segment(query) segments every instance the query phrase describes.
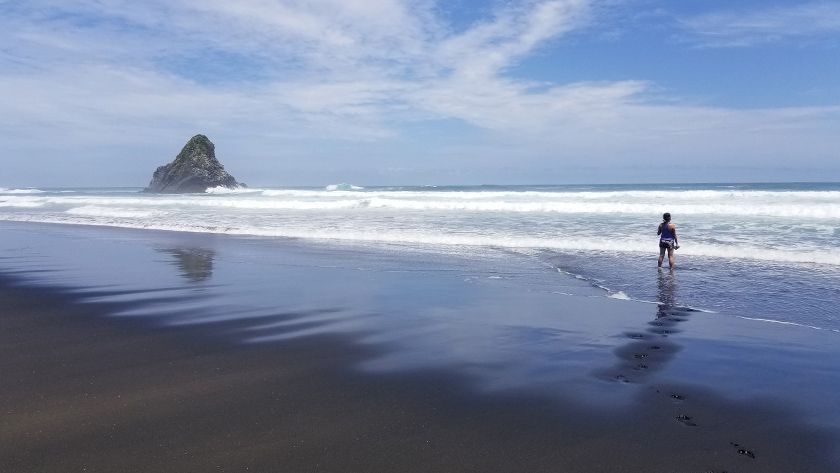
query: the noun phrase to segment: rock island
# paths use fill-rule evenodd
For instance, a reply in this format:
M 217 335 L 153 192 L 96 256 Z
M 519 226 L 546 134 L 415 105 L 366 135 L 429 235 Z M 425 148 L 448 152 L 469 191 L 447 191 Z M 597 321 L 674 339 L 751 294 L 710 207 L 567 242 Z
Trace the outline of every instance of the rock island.
M 225 169 L 215 156 L 215 145 L 205 136 L 199 133 L 189 140 L 174 160 L 170 163 L 157 168 L 149 185 L 143 192 L 152 193 L 204 193 L 208 188 L 219 187 L 236 188 L 245 187 L 245 185 L 237 182 Z

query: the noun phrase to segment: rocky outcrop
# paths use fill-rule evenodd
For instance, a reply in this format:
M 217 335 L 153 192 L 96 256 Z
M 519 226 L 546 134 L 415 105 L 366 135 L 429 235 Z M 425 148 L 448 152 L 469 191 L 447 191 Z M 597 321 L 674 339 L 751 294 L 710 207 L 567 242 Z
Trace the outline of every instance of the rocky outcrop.
M 156 193 L 203 193 L 209 188 L 222 186 L 229 188 L 235 188 L 244 187 L 244 184 L 237 183 L 233 176 L 224 170 L 223 165 L 215 158 L 215 147 L 206 136 L 199 134 L 190 139 L 178 155 L 171 163 L 157 168 L 149 185 L 143 192 Z

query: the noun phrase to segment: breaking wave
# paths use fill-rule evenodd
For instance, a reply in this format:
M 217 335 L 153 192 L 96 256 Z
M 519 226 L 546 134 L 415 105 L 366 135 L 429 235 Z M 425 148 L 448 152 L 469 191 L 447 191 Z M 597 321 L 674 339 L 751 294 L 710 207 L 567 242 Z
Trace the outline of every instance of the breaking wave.
M 37 189 L 30 188 L 22 189 L 16 189 L 0 188 L 0 194 L 37 194 L 44 193 L 44 191 Z
M 329 185 L 325 187 L 327 191 L 352 191 L 363 190 L 365 187 L 355 186 L 350 184 L 342 183 L 340 184 Z
M 52 205 L 125 205 L 146 207 L 185 206 L 251 209 L 325 210 L 359 208 L 426 211 L 536 213 L 622 215 L 660 215 L 663 209 L 682 217 L 699 215 L 729 217 L 757 217 L 829 220 L 840 220 L 840 192 L 834 201 L 825 198 L 802 200 L 795 198 L 784 200 L 774 198 L 733 201 L 717 198 L 707 202 L 689 202 L 682 198 L 659 201 L 653 197 L 637 201 L 576 198 L 539 193 L 529 196 L 519 194 L 505 199 L 505 193 L 474 193 L 486 195 L 464 195 L 470 193 L 425 193 L 332 191 L 241 189 L 212 188 L 205 195 L 154 195 L 148 196 L 137 194 L 101 196 L 55 194 L 49 195 L 0 195 L 0 207 L 44 207 Z
M 681 228 L 681 255 L 840 266 L 840 191 L 658 190 L 561 191 L 424 188 L 388 189 L 336 184 L 319 189 L 212 188 L 203 194 L 177 195 L 156 195 L 122 190 L 44 191 L 33 189 L 0 189 L 0 220 L 96 225 L 293 238 L 447 246 L 481 246 L 505 248 L 549 248 L 568 251 L 650 252 L 656 224 L 663 210 L 672 212 Z

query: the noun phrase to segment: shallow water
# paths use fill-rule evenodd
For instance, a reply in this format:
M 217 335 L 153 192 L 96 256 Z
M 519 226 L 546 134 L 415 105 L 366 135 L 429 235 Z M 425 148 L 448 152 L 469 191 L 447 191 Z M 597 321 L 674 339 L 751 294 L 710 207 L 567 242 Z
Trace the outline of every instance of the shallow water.
M 832 267 L 809 264 L 758 262 L 750 260 L 684 256 L 677 251 L 676 259 L 677 267 L 673 274 L 668 270 L 666 261 L 662 270 L 656 268 L 657 255 L 619 254 L 604 252 L 561 252 L 542 250 L 535 256 L 596 286 L 600 286 L 620 297 L 624 295 L 641 301 L 662 302 L 662 285 L 675 285 L 673 303 L 715 312 L 726 316 L 747 318 L 774 323 L 796 324 L 817 330 L 840 331 L 840 274 Z
M 5 222 L 0 225 L 0 270 L 31 285 L 62 287 L 82 296 L 87 303 L 120 303 L 111 315 L 150 325 L 208 332 L 232 345 L 278 343 L 323 335 L 341 335 L 356 344 L 376 347 L 378 355 L 352 367 L 357 372 L 383 375 L 434 370 L 450 371 L 476 394 L 527 393 L 561 404 L 593 405 L 599 413 L 621 412 L 638 403 L 640 396 L 656 385 L 697 386 L 736 402 L 779 402 L 796 416 L 840 434 L 840 369 L 837 364 L 840 332 L 747 319 L 731 307 L 712 313 L 687 309 L 685 301 L 714 301 L 715 288 L 690 269 L 660 273 L 641 257 L 635 270 L 632 260 L 553 253 L 525 254 L 496 249 L 445 252 L 394 245 L 377 247 L 199 234 Z M 557 271 L 557 267 L 586 274 L 590 266 L 614 279 L 599 281 L 659 303 L 654 304 L 616 298 L 614 290 L 600 287 L 592 279 Z
M 485 258 L 489 254 L 517 253 L 535 259 L 540 264 L 567 272 L 616 296 L 656 302 L 660 278 L 652 271 L 657 251 L 655 229 L 663 210 L 673 213 L 682 246 L 676 253 L 678 268 L 673 283 L 680 287 L 675 303 L 732 316 L 796 324 L 824 330 L 840 330 L 840 219 L 840 184 L 722 184 L 716 185 L 389 187 L 330 186 L 325 189 L 213 189 L 204 195 L 155 195 L 138 193 L 138 189 L 0 189 L 0 220 L 108 226 L 295 239 L 397 252 L 421 252 L 429 257 Z

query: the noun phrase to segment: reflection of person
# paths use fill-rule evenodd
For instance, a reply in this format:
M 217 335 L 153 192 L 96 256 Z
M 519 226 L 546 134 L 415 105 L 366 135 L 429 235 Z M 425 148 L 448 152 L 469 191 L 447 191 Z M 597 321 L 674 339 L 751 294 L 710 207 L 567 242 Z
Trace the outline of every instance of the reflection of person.
M 675 225 L 671 223 L 671 217 L 670 213 L 663 213 L 663 222 L 659 224 L 657 235 L 660 235 L 660 240 L 659 244 L 660 250 L 660 255 L 658 261 L 658 266 L 661 267 L 666 251 L 668 255 L 670 267 L 672 270 L 674 267 L 674 250 L 679 248 Z
M 658 285 L 657 300 L 659 304 L 657 316 L 659 318 L 668 315 L 667 310 L 674 308 L 676 305 L 676 286 L 673 271 L 664 275 L 660 268 L 658 279 Z

